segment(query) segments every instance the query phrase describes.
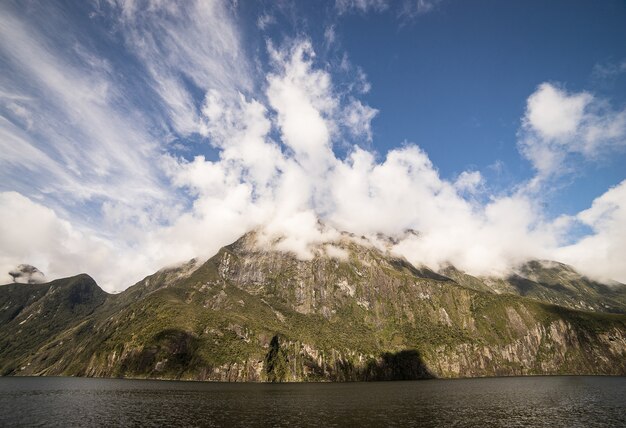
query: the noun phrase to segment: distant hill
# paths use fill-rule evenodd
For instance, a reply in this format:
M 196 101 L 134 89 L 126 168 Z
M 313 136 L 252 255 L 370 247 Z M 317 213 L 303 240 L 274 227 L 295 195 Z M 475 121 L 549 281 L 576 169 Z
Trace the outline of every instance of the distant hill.
M 235 381 L 378 380 L 545 374 L 626 374 L 626 309 L 623 285 L 607 286 L 586 279 L 567 266 L 550 262 L 530 262 L 508 279 L 476 278 L 450 267 L 436 273 L 346 236 L 331 248 L 321 244 L 314 259 L 302 262 L 290 254 L 257 246 L 255 233 L 249 233 L 202 264 L 193 259 L 182 266 L 161 270 L 117 295 L 106 294 L 85 274 L 41 284 L 11 284 L 0 287 L 0 372 L 4 375 L 57 375 L 218 380 Z

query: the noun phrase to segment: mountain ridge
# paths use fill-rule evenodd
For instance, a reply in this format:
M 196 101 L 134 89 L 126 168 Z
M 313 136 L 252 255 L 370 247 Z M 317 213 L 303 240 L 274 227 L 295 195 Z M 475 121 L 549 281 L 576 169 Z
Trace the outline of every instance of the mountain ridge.
M 401 258 L 348 239 L 304 261 L 288 253 L 257 247 L 253 235 L 249 234 L 226 246 L 204 263 L 194 259 L 179 266 L 160 270 L 118 294 L 104 293 L 87 274 L 38 285 L 0 286 L 0 319 L 8 319 L 0 326 L 0 373 L 7 375 L 61 375 L 251 381 L 355 380 L 378 380 L 531 374 L 626 374 L 626 315 L 599 311 L 604 307 L 595 300 L 588 304 L 601 309 L 591 311 L 558 306 L 544 300 L 555 296 L 536 293 L 528 297 L 507 293 L 498 294 L 483 283 L 484 291 L 464 276 L 459 281 L 427 268 L 416 267 Z M 537 275 L 543 266 L 531 265 Z M 613 309 L 623 311 L 618 299 Z M 542 282 L 554 277 L 550 271 Z M 585 281 L 579 274 L 572 281 Z M 44 334 L 41 325 L 51 326 Z M 583 298 L 598 297 L 588 293 Z

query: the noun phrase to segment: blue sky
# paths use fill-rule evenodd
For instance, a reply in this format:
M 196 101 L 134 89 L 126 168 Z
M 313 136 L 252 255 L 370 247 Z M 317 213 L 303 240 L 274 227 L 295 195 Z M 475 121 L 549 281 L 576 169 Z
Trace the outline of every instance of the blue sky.
M 374 236 L 379 232 L 398 236 L 402 243 L 392 250 L 413 262 L 438 267 L 450 262 L 477 275 L 504 274 L 530 258 L 551 258 L 570 263 L 592 277 L 625 281 L 626 181 L 626 4 L 622 1 L 521 2 L 424 0 L 342 0 L 322 2 L 177 2 L 96 0 L 84 2 L 3 2 L 0 6 L 0 229 L 0 272 L 4 273 L 19 263 L 32 263 L 51 277 L 87 271 L 109 290 L 120 290 L 160 267 L 197 256 L 207 257 L 248 230 L 257 229 L 269 237 L 285 236 L 281 249 L 308 258 L 316 245 L 336 240 L 338 230 Z M 408 228 L 421 231 L 420 240 L 402 234 Z

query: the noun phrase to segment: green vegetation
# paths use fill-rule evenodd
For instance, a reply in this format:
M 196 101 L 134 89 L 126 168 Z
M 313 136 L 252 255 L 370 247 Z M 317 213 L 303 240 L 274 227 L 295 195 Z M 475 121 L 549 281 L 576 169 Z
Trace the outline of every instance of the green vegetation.
M 565 295 L 584 301 L 581 278 L 557 265 L 530 265 L 526 274 L 555 291 L 542 301 L 538 294 L 527 297 L 514 293 L 495 294 L 491 284 L 450 268 L 441 275 L 348 240 L 340 242 L 350 258 L 341 261 L 320 255 L 310 261 L 300 261 L 288 254 L 272 251 L 257 251 L 251 241 L 255 238 L 249 234 L 201 265 L 194 260 L 177 268 L 158 271 L 117 296 L 104 293 L 86 274 L 44 284 L 13 284 L 0 287 L 0 372 L 4 375 L 63 375 L 249 381 L 358 380 L 386 380 L 443 377 L 566 373 L 589 374 L 626 374 L 626 315 L 577 310 L 552 304 L 559 289 L 580 285 Z M 607 295 L 615 312 L 619 312 L 619 290 Z M 588 303 L 591 307 L 604 297 L 596 285 L 597 295 Z M 562 277 L 562 285 L 553 283 Z
M 264 361 L 264 367 L 266 378 L 269 382 L 282 382 L 288 380 L 288 376 L 290 371 L 289 364 L 289 359 L 286 350 L 280 346 L 279 340 L 279 336 L 274 336 L 270 342 L 269 349 Z

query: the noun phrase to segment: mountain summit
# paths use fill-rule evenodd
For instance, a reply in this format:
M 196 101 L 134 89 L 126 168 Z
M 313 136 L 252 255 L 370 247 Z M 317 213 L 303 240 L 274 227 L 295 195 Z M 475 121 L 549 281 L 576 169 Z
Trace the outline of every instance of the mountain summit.
M 623 284 L 611 288 L 589 281 L 567 266 L 549 262 L 530 262 L 507 279 L 475 278 L 450 266 L 440 272 L 411 264 L 360 238 L 346 235 L 332 244 L 319 244 L 308 261 L 266 245 L 259 245 L 257 233 L 248 233 L 204 263 L 192 260 L 178 267 L 160 270 L 116 296 L 105 293 L 86 274 L 42 284 L 11 284 L 0 287 L 0 369 L 3 375 L 58 375 L 165 378 L 240 381 L 379 380 L 508 375 L 557 374 L 626 374 L 626 300 Z

